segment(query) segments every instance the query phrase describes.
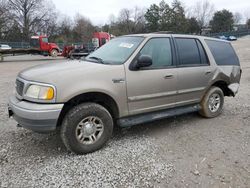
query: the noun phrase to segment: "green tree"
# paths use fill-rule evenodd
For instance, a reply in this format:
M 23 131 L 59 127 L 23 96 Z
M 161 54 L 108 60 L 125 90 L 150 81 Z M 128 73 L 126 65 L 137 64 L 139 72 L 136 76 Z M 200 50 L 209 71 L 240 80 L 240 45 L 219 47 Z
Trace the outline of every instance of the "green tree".
M 158 31 L 160 28 L 160 7 L 158 5 L 154 4 L 152 4 L 148 10 L 146 12 L 145 17 L 146 21 L 146 25 L 147 29 L 151 32 Z
M 147 30 L 151 32 L 160 31 L 172 31 L 178 33 L 184 33 L 187 31 L 188 27 L 188 22 L 185 16 L 185 12 L 183 7 L 180 1 L 178 0 L 174 0 L 171 7 L 163 0 L 162 0 L 159 5 L 154 4 L 150 6 L 145 15 L 146 22 L 147 26 Z
M 225 9 L 223 9 L 223 10 L 215 12 L 215 13 L 212 20 L 211 19 L 210 24 L 212 28 L 212 32 L 222 32 L 231 31 L 233 28 L 234 20 L 233 13 Z
M 200 31 L 200 26 L 196 18 L 192 17 L 191 18 L 187 20 L 188 24 L 187 32 L 193 34 L 198 34 Z
M 173 11 L 167 3 L 163 0 L 162 0 L 159 5 L 159 16 L 160 14 L 159 21 L 159 27 L 158 32 L 159 30 L 162 31 L 172 31 L 171 24 L 171 20 L 173 16 L 173 14 L 172 16 Z
M 174 0 L 172 4 L 172 10 L 171 15 L 172 13 L 171 19 L 171 23 L 170 30 L 177 33 L 186 33 L 188 28 L 188 21 L 185 16 L 185 12 L 183 7 L 180 1 L 178 0 Z

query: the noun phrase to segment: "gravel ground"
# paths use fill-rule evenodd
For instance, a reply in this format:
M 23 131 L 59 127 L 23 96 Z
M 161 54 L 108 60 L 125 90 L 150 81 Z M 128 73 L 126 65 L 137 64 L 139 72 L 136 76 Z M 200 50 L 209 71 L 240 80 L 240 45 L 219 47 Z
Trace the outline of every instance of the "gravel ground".
M 204 119 L 195 113 L 168 119 L 144 125 L 137 126 L 117 132 L 107 146 L 101 150 L 84 156 L 80 156 L 68 153 L 57 134 L 42 135 L 17 127 L 15 121 L 7 117 L 6 105 L 8 96 L 13 92 L 15 77 L 20 70 L 38 64 L 51 63 L 65 60 L 61 59 L 54 59 L 35 56 L 8 57 L 5 62 L 0 63 L 0 187 L 117 187 L 219 187 L 250 187 L 250 94 L 250 37 L 245 37 L 233 43 L 241 60 L 243 72 L 239 94 L 234 98 L 226 98 L 223 115 L 213 119 Z

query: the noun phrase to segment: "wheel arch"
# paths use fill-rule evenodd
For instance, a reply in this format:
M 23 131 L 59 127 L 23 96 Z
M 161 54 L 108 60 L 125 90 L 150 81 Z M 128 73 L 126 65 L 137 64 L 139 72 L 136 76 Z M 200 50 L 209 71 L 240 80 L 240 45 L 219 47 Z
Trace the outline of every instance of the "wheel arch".
M 54 50 L 56 50 L 59 54 L 59 48 L 55 47 L 52 47 L 49 52 L 50 53 Z
M 62 122 L 64 117 L 70 109 L 79 104 L 86 102 L 92 102 L 101 105 L 108 110 L 111 115 L 113 119 L 115 119 L 119 117 L 119 110 L 118 106 L 116 102 L 110 95 L 100 92 L 89 92 L 87 93 L 80 94 L 76 96 L 75 96 L 69 100 L 65 103 L 63 108 L 59 116 L 58 123 L 57 121 L 57 126 L 60 126 Z
M 214 82 L 209 88 L 211 88 L 213 86 L 220 88 L 223 92 L 224 96 L 234 96 L 233 92 L 228 88 L 228 84 L 224 81 L 222 80 L 218 80 Z

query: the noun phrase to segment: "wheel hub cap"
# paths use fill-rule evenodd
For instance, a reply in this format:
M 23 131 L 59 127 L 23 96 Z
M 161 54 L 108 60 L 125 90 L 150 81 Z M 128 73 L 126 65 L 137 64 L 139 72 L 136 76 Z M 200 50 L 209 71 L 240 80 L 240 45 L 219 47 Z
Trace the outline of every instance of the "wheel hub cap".
M 209 106 L 210 111 L 214 113 L 214 112 L 218 111 L 219 107 L 220 109 L 221 102 L 220 95 L 216 93 L 214 94 L 212 94 L 209 99 L 208 104 L 208 108 Z
M 95 116 L 88 116 L 79 122 L 76 128 L 76 131 L 75 131 L 78 142 L 88 145 L 89 144 L 93 144 L 97 141 L 99 140 L 102 135 L 104 130 L 104 126 L 102 120 L 99 118 Z
M 88 123 L 84 125 L 82 130 L 85 136 L 89 136 L 93 134 L 94 134 L 95 130 L 95 128 L 94 124 L 90 123 Z

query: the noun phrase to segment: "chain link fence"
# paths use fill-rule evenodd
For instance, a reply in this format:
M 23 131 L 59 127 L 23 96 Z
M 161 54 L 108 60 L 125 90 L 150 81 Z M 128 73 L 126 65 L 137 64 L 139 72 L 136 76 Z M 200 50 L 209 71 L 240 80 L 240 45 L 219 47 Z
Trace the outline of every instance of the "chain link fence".
M 13 48 L 23 48 L 21 49 L 26 48 L 30 48 L 30 43 L 26 42 L 12 42 L 0 41 L 0 44 L 3 44 L 8 45 Z
M 249 30 L 239 31 L 223 32 L 217 33 L 213 33 L 205 34 L 205 36 L 213 37 L 226 36 L 234 36 L 238 38 L 243 36 L 250 35 L 250 28 Z M 55 43 L 60 47 L 58 48 L 63 49 L 65 45 L 66 46 L 83 46 L 87 49 L 92 49 L 93 47 L 93 43 L 91 42 L 84 43 L 80 42 L 76 42 L 74 43 Z M 0 41 L 0 44 L 6 44 L 13 48 L 30 48 L 30 43 L 28 42 L 14 42 Z
M 218 33 L 210 33 L 205 35 L 211 37 L 226 36 L 234 36 L 238 38 L 241 37 L 248 35 L 250 35 L 250 28 L 249 30 L 239 31 L 222 32 Z
M 3 44 L 8 45 L 13 48 L 20 48 L 25 49 L 30 48 L 30 43 L 28 42 L 14 42 L 0 41 L 0 44 Z M 83 46 L 87 49 L 92 49 L 93 47 L 93 46 L 92 42 L 84 43 L 80 42 L 77 42 L 73 43 L 55 43 L 60 47 L 58 48 L 63 49 L 65 45 L 66 46 L 76 46 L 80 47 L 78 46 Z

